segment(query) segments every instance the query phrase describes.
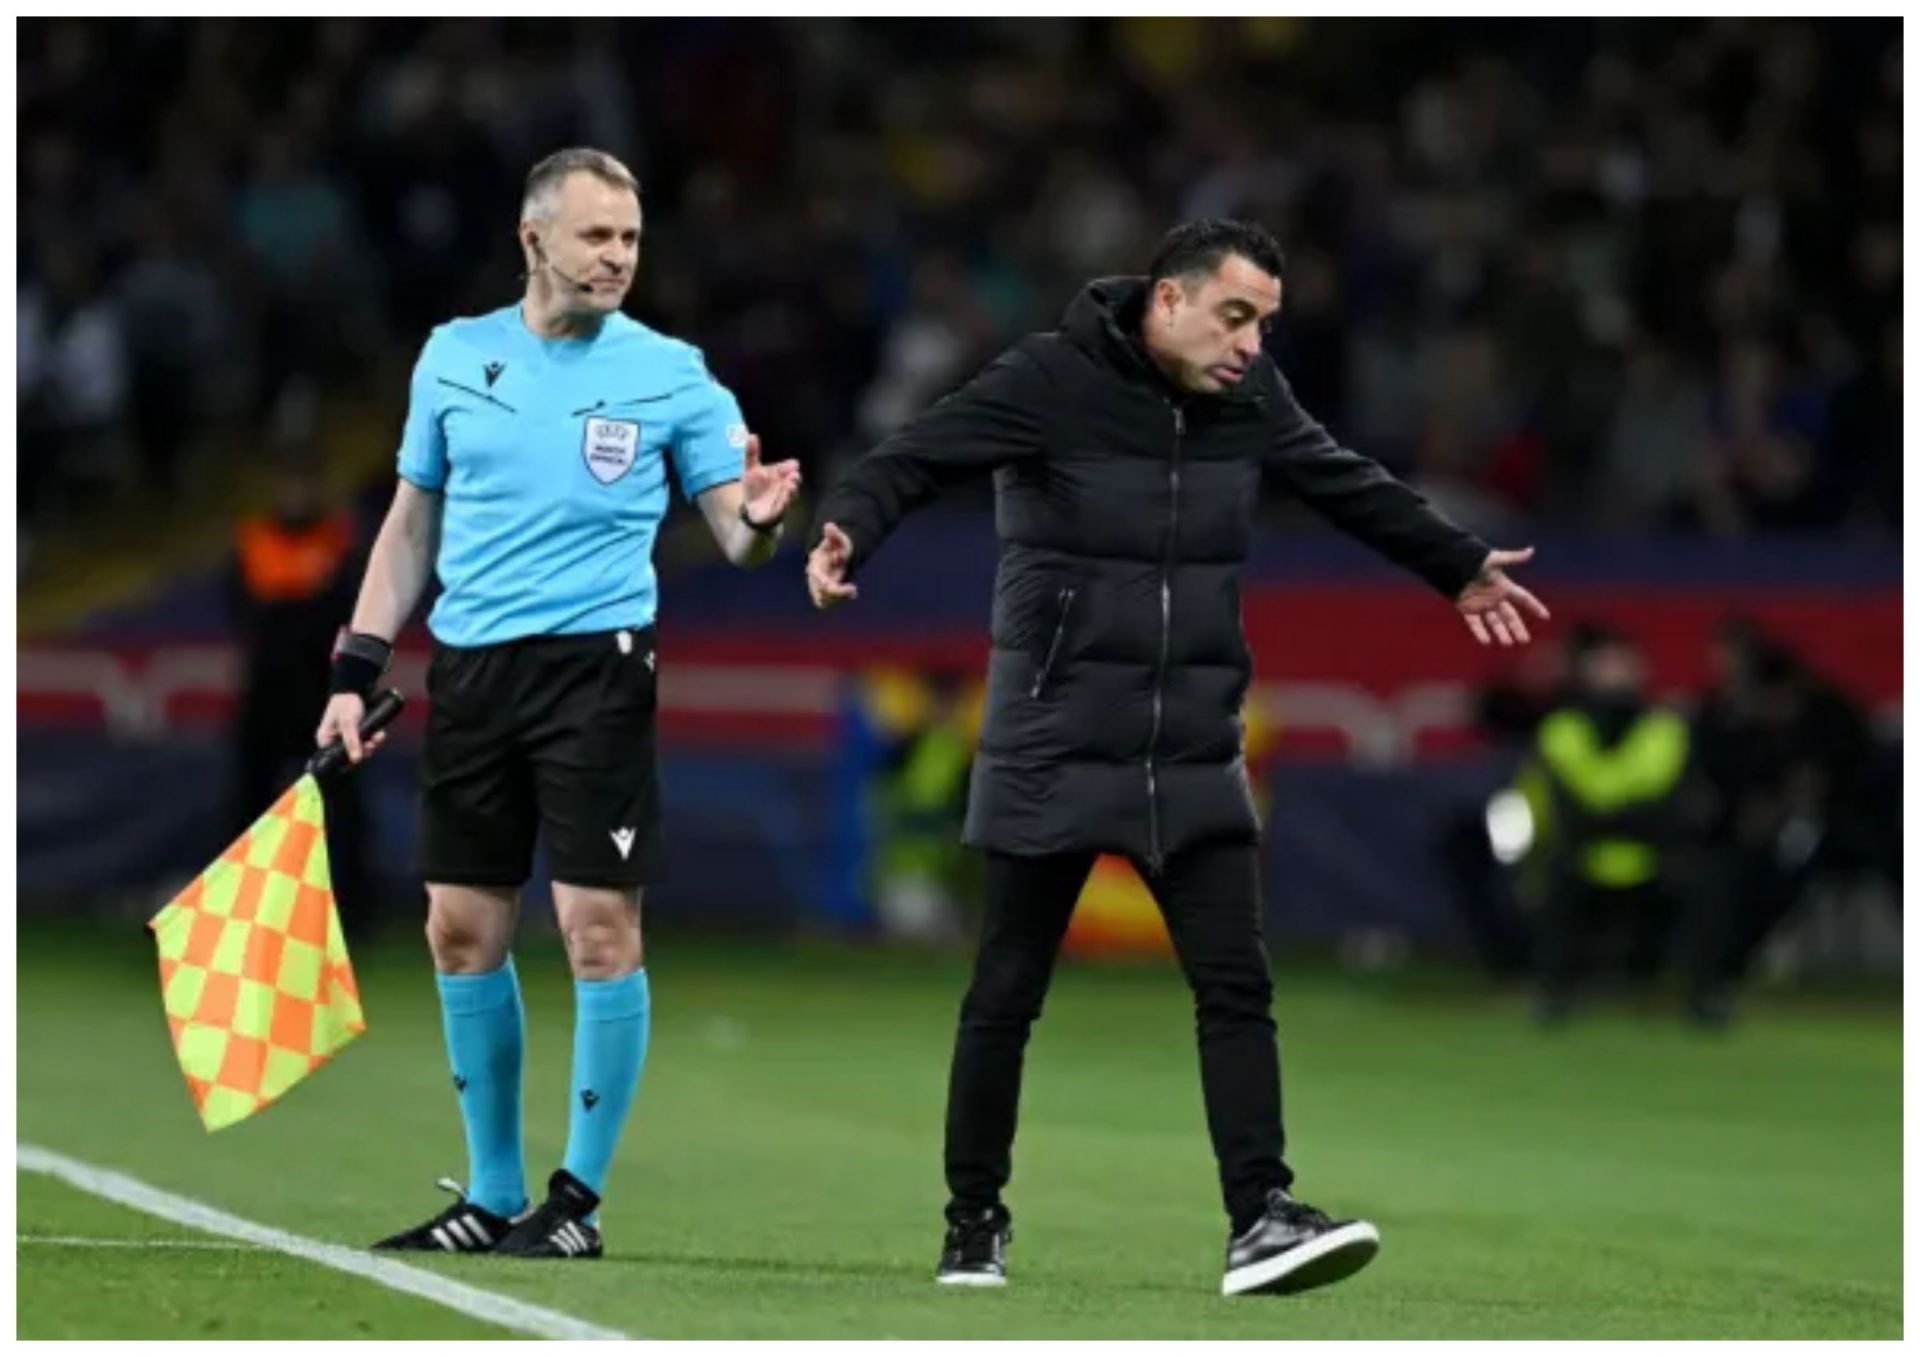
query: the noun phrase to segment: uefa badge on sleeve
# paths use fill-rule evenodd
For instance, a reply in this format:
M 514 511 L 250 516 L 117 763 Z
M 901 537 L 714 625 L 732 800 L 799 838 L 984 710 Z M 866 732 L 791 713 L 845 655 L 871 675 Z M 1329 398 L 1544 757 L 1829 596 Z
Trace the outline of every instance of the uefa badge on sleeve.
M 590 472 L 601 484 L 611 484 L 619 480 L 631 470 L 635 462 L 640 441 L 641 426 L 638 421 L 601 418 L 590 418 L 585 421 L 583 440 L 583 456 Z

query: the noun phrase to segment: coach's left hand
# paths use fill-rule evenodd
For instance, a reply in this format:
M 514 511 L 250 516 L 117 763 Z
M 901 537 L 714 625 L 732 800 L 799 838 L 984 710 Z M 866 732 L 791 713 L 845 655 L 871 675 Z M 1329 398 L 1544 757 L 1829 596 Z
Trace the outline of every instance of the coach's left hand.
M 756 524 L 771 524 L 780 520 L 797 492 L 801 482 L 800 464 L 794 459 L 763 466 L 760 461 L 760 447 L 758 435 L 748 435 L 745 452 L 745 470 L 741 481 L 747 513 Z
M 1491 644 L 1495 638 L 1503 646 L 1529 643 L 1530 637 L 1519 609 L 1524 608 L 1541 620 L 1549 620 L 1550 612 L 1536 597 L 1508 577 L 1504 567 L 1521 565 L 1530 560 L 1535 551 L 1530 547 L 1517 551 L 1490 550 L 1479 572 L 1457 598 L 1456 605 L 1476 639 L 1483 645 Z

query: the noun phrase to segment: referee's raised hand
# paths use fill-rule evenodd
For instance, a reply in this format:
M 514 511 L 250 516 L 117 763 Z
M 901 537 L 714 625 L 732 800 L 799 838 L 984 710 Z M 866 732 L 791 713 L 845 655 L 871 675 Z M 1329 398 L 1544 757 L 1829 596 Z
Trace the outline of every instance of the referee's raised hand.
M 761 463 L 759 437 L 751 434 L 746 438 L 745 463 L 742 484 L 747 516 L 754 525 L 778 524 L 801 485 L 800 462 L 791 459 L 771 464 Z
M 817 609 L 826 610 L 857 598 L 858 589 L 845 579 L 851 556 L 852 545 L 845 533 L 832 522 L 824 524 L 822 538 L 809 555 L 807 567 L 807 581 L 812 601 Z

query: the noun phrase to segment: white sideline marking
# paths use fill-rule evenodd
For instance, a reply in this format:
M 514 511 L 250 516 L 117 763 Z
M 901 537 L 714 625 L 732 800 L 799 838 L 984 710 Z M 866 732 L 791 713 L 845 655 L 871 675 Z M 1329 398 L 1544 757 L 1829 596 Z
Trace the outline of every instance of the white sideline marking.
M 16 1235 L 16 1244 L 83 1248 L 239 1251 L 258 1251 L 258 1246 L 238 1241 L 215 1241 L 166 1238 L 136 1239 L 122 1239 L 49 1235 Z
M 391 1290 L 411 1294 L 482 1321 L 547 1339 L 620 1341 L 634 1337 L 569 1315 L 455 1281 L 430 1271 L 356 1249 L 302 1237 L 240 1218 L 187 1197 L 175 1195 L 120 1173 L 91 1165 L 37 1146 L 21 1144 L 16 1147 L 18 1169 L 57 1178 L 85 1192 L 182 1225 L 279 1252 L 372 1281 Z

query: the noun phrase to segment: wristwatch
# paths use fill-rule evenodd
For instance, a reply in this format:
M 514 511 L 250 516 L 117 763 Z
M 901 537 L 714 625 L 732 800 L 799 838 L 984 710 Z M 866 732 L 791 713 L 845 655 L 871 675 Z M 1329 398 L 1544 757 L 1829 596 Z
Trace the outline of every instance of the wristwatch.
M 754 520 L 748 512 L 747 502 L 743 499 L 739 507 L 739 518 L 751 531 L 761 535 L 771 535 L 778 532 L 783 524 L 784 514 L 767 523 L 761 523 Z

